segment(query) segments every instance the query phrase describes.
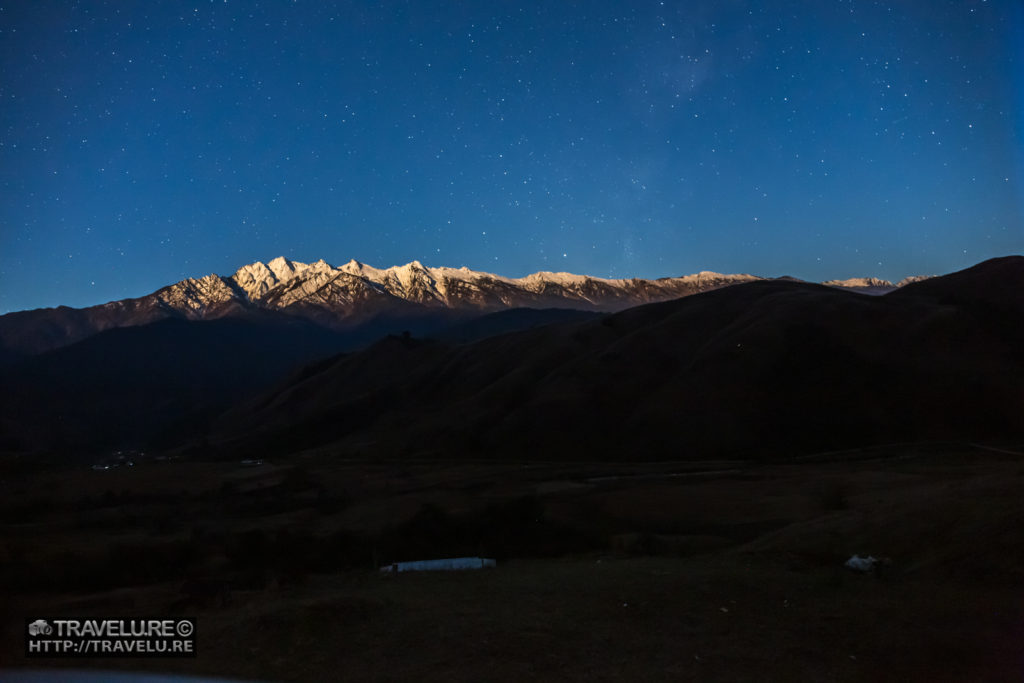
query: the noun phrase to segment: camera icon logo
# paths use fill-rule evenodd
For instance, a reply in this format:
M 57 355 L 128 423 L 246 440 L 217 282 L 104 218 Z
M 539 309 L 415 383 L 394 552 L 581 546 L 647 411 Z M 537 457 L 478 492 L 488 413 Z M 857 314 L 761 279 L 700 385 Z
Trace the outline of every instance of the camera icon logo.
M 47 623 L 47 620 L 39 619 L 28 624 L 28 631 L 30 636 L 38 636 L 42 635 L 47 636 L 53 634 L 53 627 Z

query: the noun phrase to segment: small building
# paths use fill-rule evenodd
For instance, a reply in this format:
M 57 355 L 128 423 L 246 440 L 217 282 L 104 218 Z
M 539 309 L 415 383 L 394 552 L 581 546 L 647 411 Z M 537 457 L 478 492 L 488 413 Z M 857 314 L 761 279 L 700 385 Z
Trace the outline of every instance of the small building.
M 452 558 L 402 562 L 393 563 L 380 568 L 380 573 L 395 573 L 415 571 L 451 571 L 474 570 L 496 567 L 496 559 L 473 557 L 462 557 L 460 558 Z

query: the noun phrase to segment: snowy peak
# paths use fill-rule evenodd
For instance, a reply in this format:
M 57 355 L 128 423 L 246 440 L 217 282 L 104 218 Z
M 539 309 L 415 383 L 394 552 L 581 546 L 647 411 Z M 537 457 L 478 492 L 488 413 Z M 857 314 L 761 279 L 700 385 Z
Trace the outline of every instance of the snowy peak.
M 258 299 L 275 286 L 281 282 L 278 276 L 261 261 L 241 267 L 231 278 L 246 294 L 250 300 Z
M 284 282 L 289 280 L 296 274 L 296 265 L 284 257 L 280 256 L 268 262 L 266 267 L 279 281 Z M 303 266 L 306 264 L 297 264 Z
M 231 278 L 246 294 L 250 301 L 256 301 L 264 297 L 272 290 L 288 283 L 298 277 L 307 276 L 311 274 L 321 274 L 332 273 L 335 269 L 321 259 L 311 264 L 291 261 L 283 256 L 279 256 L 266 264 L 258 261 L 240 268 Z
M 207 317 L 216 309 L 221 308 L 236 298 L 236 292 L 219 276 L 212 274 L 198 279 L 189 278 L 158 291 L 153 296 L 163 306 L 191 318 Z

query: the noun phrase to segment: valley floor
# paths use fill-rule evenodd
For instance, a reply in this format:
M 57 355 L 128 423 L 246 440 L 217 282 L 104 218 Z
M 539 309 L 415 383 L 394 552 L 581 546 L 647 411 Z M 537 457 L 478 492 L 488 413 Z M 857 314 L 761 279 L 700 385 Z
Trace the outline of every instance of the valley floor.
M 1009 681 L 1024 678 L 1024 534 L 1024 458 L 1020 444 L 892 446 L 759 467 L 743 462 L 630 464 L 356 462 L 326 452 L 252 466 L 219 462 L 148 462 L 107 471 L 60 467 L 5 476 L 0 533 L 0 663 L 12 669 L 59 667 L 215 675 L 260 680 L 522 680 Z M 29 660 L 24 657 L 24 618 L 42 614 L 109 617 L 196 616 L 198 656 L 192 660 Z M 476 572 L 379 575 L 374 564 L 460 554 L 497 556 L 498 568 Z M 892 559 L 882 573 L 861 575 L 842 567 L 853 553 Z

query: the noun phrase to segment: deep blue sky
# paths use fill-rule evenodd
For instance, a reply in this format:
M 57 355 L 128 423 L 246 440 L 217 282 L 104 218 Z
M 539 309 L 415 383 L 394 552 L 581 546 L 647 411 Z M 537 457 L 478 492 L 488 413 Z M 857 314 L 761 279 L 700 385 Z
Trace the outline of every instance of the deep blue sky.
M 1024 252 L 1024 13 L 1018 0 L 839 1 L 441 2 L 62 2 L 0 2 L 0 312 L 62 304 L 80 306 L 146 293 L 184 277 L 231 273 L 245 263 L 281 256 L 341 264 L 352 258 L 382 267 L 418 259 L 428 265 L 463 266 L 515 276 L 543 269 L 616 277 L 656 277 L 711 270 L 819 279 L 949 272 L 995 255 Z

